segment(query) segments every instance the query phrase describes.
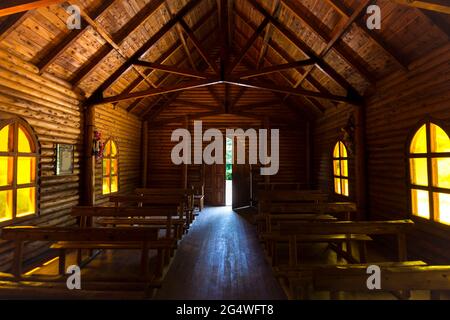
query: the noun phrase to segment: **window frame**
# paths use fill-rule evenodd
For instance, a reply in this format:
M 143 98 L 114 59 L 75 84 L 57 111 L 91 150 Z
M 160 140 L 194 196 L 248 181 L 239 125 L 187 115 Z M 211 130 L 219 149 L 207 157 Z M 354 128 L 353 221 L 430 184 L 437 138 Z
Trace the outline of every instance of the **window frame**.
M 448 125 L 441 120 L 428 116 L 413 127 L 408 137 L 405 150 L 406 174 L 407 196 L 408 214 L 409 218 L 415 221 L 445 229 L 450 229 L 450 225 L 437 221 L 436 218 L 434 193 L 442 193 L 450 195 L 450 187 L 449 189 L 433 186 L 433 159 L 440 158 L 450 158 L 450 152 L 445 153 L 439 152 L 431 152 L 431 123 L 439 127 L 450 137 L 450 129 Z M 427 172 L 428 186 L 421 186 L 412 183 L 411 178 L 411 159 L 427 159 Z M 414 214 L 412 200 L 412 189 L 424 191 L 428 193 L 430 219 Z M 426 125 L 426 140 L 427 152 L 425 153 L 411 154 L 411 145 L 415 136 L 424 125 Z
M 337 142 L 333 144 L 331 154 L 332 179 L 332 185 L 333 195 L 347 199 L 351 198 L 350 197 L 350 175 L 349 166 L 350 160 L 348 148 L 345 144 L 343 140 L 338 140 Z M 339 167 L 342 168 L 341 166 L 341 162 L 343 161 L 347 161 L 347 176 L 337 175 L 336 176 L 334 163 L 335 161 L 339 161 Z M 341 189 L 341 191 L 343 186 L 342 183 L 343 180 L 347 180 L 348 194 L 349 195 L 346 195 L 342 193 L 337 193 L 337 191 L 335 187 L 335 179 L 340 179 Z M 342 157 L 340 147 L 339 150 L 339 156 L 337 159 L 334 155 L 335 148 L 340 144 L 341 143 L 342 143 L 346 151 L 347 155 L 346 157 Z
M 106 145 L 110 142 L 114 144 L 116 148 L 116 155 L 113 159 L 110 154 L 107 158 L 105 155 L 102 158 L 102 163 L 101 168 L 102 166 L 101 175 L 101 195 L 104 196 L 113 195 L 119 193 L 120 189 L 120 179 L 119 158 L 119 148 L 116 142 L 116 140 L 111 137 L 104 143 L 104 145 L 106 149 Z M 108 160 L 109 159 L 110 160 L 110 172 L 109 176 L 103 174 L 104 170 L 104 160 Z M 103 190 L 103 179 L 109 177 L 109 188 L 110 192 L 108 193 L 104 193 Z M 111 175 L 111 167 L 112 161 L 114 158 L 117 162 L 117 174 L 115 175 Z M 112 179 L 110 178 L 118 176 L 117 177 L 117 191 L 113 192 L 111 192 Z
M 0 131 L 7 126 L 12 126 L 14 131 L 13 134 L 13 152 L 4 152 L 0 151 L 0 157 L 13 157 L 13 180 L 11 186 L 0 186 L 0 191 L 11 190 L 13 191 L 13 202 L 12 206 L 13 206 L 12 218 L 4 221 L 0 221 L 0 227 L 6 226 L 32 218 L 40 215 L 40 152 L 41 148 L 35 132 L 31 126 L 24 120 L 18 117 L 13 117 L 5 119 L 0 119 Z M 17 214 L 17 190 L 22 189 L 23 188 L 35 188 L 35 212 L 24 216 L 18 217 Z M 31 157 L 35 158 L 35 181 L 27 184 L 17 184 L 18 157 Z M 24 130 L 24 132 L 32 145 L 34 152 L 28 153 L 18 152 L 19 129 L 20 125 Z

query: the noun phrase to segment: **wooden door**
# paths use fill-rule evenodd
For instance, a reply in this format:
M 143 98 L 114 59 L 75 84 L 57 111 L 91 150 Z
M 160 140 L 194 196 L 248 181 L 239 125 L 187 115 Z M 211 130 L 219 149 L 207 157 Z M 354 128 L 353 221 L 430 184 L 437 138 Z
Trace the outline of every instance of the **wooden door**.
M 225 164 L 215 164 L 213 165 L 205 165 L 205 202 L 207 205 L 218 206 L 225 206 Z
M 232 193 L 232 205 L 233 209 L 238 208 L 249 206 L 251 205 L 251 166 L 248 164 L 234 164 L 233 167 Z

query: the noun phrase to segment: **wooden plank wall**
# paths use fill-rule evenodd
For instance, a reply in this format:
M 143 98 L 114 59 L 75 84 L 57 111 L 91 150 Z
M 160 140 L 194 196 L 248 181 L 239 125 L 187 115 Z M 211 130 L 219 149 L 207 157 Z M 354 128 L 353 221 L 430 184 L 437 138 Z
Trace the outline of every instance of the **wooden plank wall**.
M 23 118 L 31 125 L 35 132 L 39 141 L 41 149 L 40 170 L 40 215 L 28 217 L 19 224 L 28 225 L 63 226 L 71 225 L 76 221 L 69 217 L 70 209 L 79 203 L 80 193 L 80 163 L 82 148 L 82 117 L 81 106 L 74 93 L 60 82 L 39 75 L 37 68 L 11 55 L 6 55 L 0 52 L 0 111 L 7 112 Z M 56 143 L 75 144 L 75 166 L 73 175 L 63 176 L 56 176 L 55 172 L 56 150 Z M 0 241 L 0 271 L 6 271 L 11 266 L 13 244 L 5 241 Z M 32 259 L 47 249 L 46 243 L 35 243 L 25 245 L 25 259 Z
M 328 192 L 331 196 L 334 192 L 332 158 L 333 150 L 337 142 L 343 138 L 341 128 L 345 127 L 349 118 L 353 111 L 351 106 L 345 105 L 339 105 L 338 107 L 334 107 L 326 110 L 323 117 L 319 118 L 314 125 L 313 134 L 313 172 L 314 170 L 313 181 L 314 187 Z M 353 201 L 355 198 L 355 175 L 350 174 L 349 179 L 349 199 Z M 349 173 L 355 172 L 355 165 L 354 158 L 350 156 L 349 163 Z
M 131 193 L 136 188 L 140 186 L 141 180 L 140 176 L 141 164 L 141 127 L 142 123 L 139 118 L 122 109 L 108 105 L 95 106 L 95 120 L 96 128 L 102 135 L 102 141 L 106 142 L 110 137 L 116 142 L 119 154 L 119 193 Z M 95 190 L 96 196 L 96 205 L 103 205 L 107 204 L 109 196 L 102 196 L 102 161 L 96 162 L 96 186 Z
M 408 192 L 407 184 L 408 174 L 406 164 L 406 148 L 409 143 L 408 138 L 418 124 L 428 116 L 441 120 L 445 124 L 450 125 L 450 45 L 446 45 L 411 64 L 409 73 L 396 73 L 381 81 L 377 85 L 377 93 L 368 100 L 367 111 L 367 143 L 369 158 L 368 164 L 369 170 L 369 182 L 370 214 L 372 219 L 387 218 L 391 219 L 408 217 Z M 448 263 L 450 252 L 448 245 L 450 239 L 448 226 L 440 228 L 426 223 L 417 223 L 417 231 L 409 237 L 411 252 L 419 258 L 428 259 L 437 263 Z
M 170 141 L 172 131 L 178 128 L 185 128 L 185 123 L 179 123 L 171 124 L 152 128 L 152 123 L 149 124 L 149 159 L 148 180 L 149 186 L 170 187 L 178 187 L 182 185 L 182 174 L 183 170 L 182 166 L 176 166 L 172 164 L 170 157 L 172 148 L 176 143 Z M 274 129 L 280 128 L 280 169 L 278 174 L 270 177 L 270 181 L 275 182 L 302 182 L 306 183 L 306 126 L 305 122 L 301 121 L 296 128 L 281 124 L 273 123 L 270 127 Z M 220 130 L 224 133 L 227 128 L 234 129 L 241 128 L 245 130 L 249 128 L 259 129 L 263 127 L 261 120 L 234 115 L 220 115 L 208 117 L 203 119 L 203 132 L 210 128 L 216 128 Z M 190 166 L 188 177 L 189 184 L 195 182 L 199 181 L 199 175 L 200 166 Z M 190 120 L 189 129 L 193 135 L 193 120 Z

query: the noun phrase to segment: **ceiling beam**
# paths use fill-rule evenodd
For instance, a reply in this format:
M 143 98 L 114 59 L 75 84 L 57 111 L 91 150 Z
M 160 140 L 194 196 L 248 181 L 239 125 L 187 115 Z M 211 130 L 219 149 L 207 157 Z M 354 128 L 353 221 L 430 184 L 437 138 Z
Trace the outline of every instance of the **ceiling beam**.
M 89 25 L 82 17 L 81 22 L 81 28 L 72 30 L 65 36 L 54 46 L 52 46 L 44 56 L 36 65 L 39 69 L 41 73 L 45 72 L 51 64 L 55 62 L 60 56 L 64 52 L 80 38 L 84 33 Z M 88 15 L 94 20 L 101 16 L 116 0 L 107 0 L 101 2 L 100 6 Z
M 247 71 L 237 74 L 236 77 L 244 79 L 249 78 L 256 77 L 286 70 L 299 68 L 304 66 L 313 65 L 316 63 L 314 59 L 305 59 L 307 60 L 302 60 L 279 65 L 275 65 L 254 71 L 254 70 Z
M 297 35 L 282 24 L 278 19 L 274 19 L 256 0 L 248 0 L 259 12 L 267 18 L 269 18 L 271 24 L 275 27 L 292 43 L 306 55 L 310 58 L 316 59 L 320 70 L 326 74 L 342 87 L 356 97 L 360 97 L 360 96 L 356 89 L 342 76 L 333 68 L 326 62 L 315 53 L 304 41 L 297 37 Z
M 426 1 L 408 0 L 389 0 L 398 4 L 425 10 L 432 11 L 445 14 L 450 15 L 450 7 L 449 5 L 445 5 L 439 4 L 430 0 Z
M 327 44 L 331 43 L 333 42 L 334 50 L 347 64 L 355 70 L 367 81 L 371 84 L 375 84 L 375 80 L 371 72 L 369 72 L 366 64 L 362 58 L 350 47 L 345 42 L 341 41 L 338 43 L 334 42 L 331 34 L 331 30 L 328 31 L 324 29 L 323 24 L 315 15 L 306 15 L 309 9 L 300 2 L 291 0 L 282 0 L 283 5 L 293 13 L 315 33 Z M 358 2 L 359 6 L 361 2 L 366 2 L 369 0 L 359 0 Z M 340 36 L 339 38 L 336 40 L 340 40 Z
M 126 61 L 101 84 L 95 91 L 92 95 L 92 100 L 96 100 L 103 95 L 103 91 L 105 90 L 118 79 L 131 67 L 133 62 L 140 59 L 144 54 L 166 34 L 170 29 L 176 25 L 176 23 L 194 8 L 202 1 L 200 0 L 191 0 L 188 4 L 183 7 L 178 13 L 157 32 L 151 37 L 135 52 L 131 58 Z
M 173 46 L 154 62 L 156 63 L 163 63 L 167 59 L 181 47 L 181 43 Z M 207 21 L 213 16 L 213 12 L 217 9 L 214 6 L 212 9 L 205 13 L 203 17 L 194 25 L 193 30 L 195 31 L 198 29 Z M 143 81 L 141 77 L 138 77 L 131 85 L 127 87 L 127 90 L 125 90 L 121 93 L 127 93 L 132 91 L 140 85 Z M 140 98 L 133 102 L 127 109 L 128 113 L 134 110 L 134 109 L 140 102 L 144 98 Z M 148 69 L 144 71 L 144 73 L 148 72 L 151 73 L 155 70 L 151 69 Z M 207 39 L 207 35 L 206 35 L 201 39 L 202 43 Z M 158 87 L 165 79 L 165 78 L 158 82 Z M 194 62 L 194 70 L 198 70 L 197 69 Z M 184 59 L 180 62 L 182 63 L 186 60 Z M 151 107 L 148 109 L 151 109 L 152 105 Z
M 219 79 L 208 79 L 204 80 L 197 80 L 186 82 L 180 84 L 172 85 L 162 88 L 154 88 L 142 91 L 118 95 L 105 98 L 95 101 L 90 102 L 93 104 L 99 104 L 112 103 L 121 101 L 132 100 L 145 97 L 160 95 L 173 92 L 188 90 L 212 85 L 221 83 Z
M 445 18 L 447 17 L 435 12 L 427 11 L 423 11 L 422 13 L 427 17 L 429 21 L 435 25 L 436 27 L 440 29 L 440 31 L 444 33 L 450 41 L 450 20 Z
M 251 81 L 247 80 L 233 79 L 228 79 L 224 82 L 234 85 L 238 86 L 242 86 L 250 88 L 282 93 L 286 94 L 290 94 L 302 96 L 319 98 L 333 101 L 350 103 L 355 104 L 359 104 L 359 101 L 354 99 L 350 95 L 345 97 L 331 94 L 325 94 L 318 92 L 302 89 L 276 85 L 272 83 Z
M 253 45 L 254 43 L 258 38 L 264 31 L 266 27 L 269 23 L 270 19 L 267 15 L 259 26 L 255 31 L 251 37 L 247 42 L 240 52 L 238 57 L 234 59 L 227 72 L 228 75 L 232 73 L 235 68 L 241 61 L 244 57 L 248 51 Z
M 221 74 L 220 73 L 215 63 L 211 58 L 200 42 L 195 35 L 194 31 L 192 30 L 184 20 L 185 19 L 180 19 L 178 22 L 182 27 L 189 37 L 196 48 L 199 52 L 202 57 L 217 75 Z
M 273 26 L 269 24 L 265 33 L 264 37 L 263 44 L 259 53 L 258 59 L 257 61 L 256 68 L 258 71 L 261 67 L 264 61 L 264 59 L 267 53 L 268 45 L 269 42 L 273 35 L 274 31 L 272 27 Z M 273 0 L 272 11 L 272 16 L 277 19 L 281 11 L 281 4 L 280 0 L 275 0 L 274 2 Z
M 0 17 L 7 16 L 26 11 L 36 9 L 47 6 L 54 5 L 64 2 L 66 0 L 38 0 L 40 1 L 32 0 L 10 0 L 6 1 L 2 1 L 0 4 Z
M 184 122 L 186 118 L 186 115 L 182 115 L 184 116 L 179 116 L 161 120 L 157 121 L 147 120 L 151 123 L 152 127 L 152 128 L 157 127 L 163 126 L 171 123 L 175 123 Z M 223 112 L 221 111 L 212 111 L 208 112 L 201 112 L 193 113 L 189 114 L 189 118 L 190 120 L 194 120 L 210 116 L 213 116 L 223 114 Z
M 27 16 L 27 12 L 20 12 L 9 16 L 5 19 L 3 23 L 0 24 L 0 40 L 4 39 L 10 32 L 14 30 L 16 26 L 20 25 L 26 18 Z
M 404 70 L 408 70 L 408 66 L 406 61 L 376 32 L 371 32 L 368 30 L 366 25 L 358 20 L 357 19 L 354 23 L 357 28 L 374 41 L 392 60 L 396 62 L 399 67 Z M 325 0 L 339 13 L 345 18 L 349 19 L 353 14 L 352 10 L 347 8 L 342 2 L 341 0 Z
M 83 17 L 95 30 L 96 28 L 99 33 L 107 42 L 96 54 L 94 58 L 89 60 L 70 80 L 71 83 L 76 86 L 80 83 L 95 70 L 98 64 L 102 62 L 104 58 L 108 56 L 113 49 L 119 52 L 119 49 L 121 45 L 129 35 L 145 22 L 162 4 L 164 0 L 154 0 L 150 2 L 142 9 L 118 31 L 113 35 L 111 36 L 102 31 L 103 28 L 93 19 L 86 13 L 81 12 Z
M 138 66 L 147 67 L 152 69 L 180 75 L 185 76 L 198 78 L 205 79 L 213 77 L 214 75 L 209 73 L 205 73 L 173 66 L 166 65 L 139 60 L 138 60 L 133 63 L 133 64 Z

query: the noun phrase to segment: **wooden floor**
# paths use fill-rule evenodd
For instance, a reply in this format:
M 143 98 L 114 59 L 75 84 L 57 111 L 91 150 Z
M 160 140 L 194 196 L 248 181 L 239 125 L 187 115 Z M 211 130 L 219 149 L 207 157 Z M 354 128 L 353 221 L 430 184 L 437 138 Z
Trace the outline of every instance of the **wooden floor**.
M 156 294 L 156 299 L 286 299 L 285 295 L 273 275 L 270 267 L 264 257 L 264 253 L 258 241 L 254 227 L 228 207 L 216 207 L 203 210 L 192 226 L 189 232 L 182 241 L 163 283 L 162 288 Z

